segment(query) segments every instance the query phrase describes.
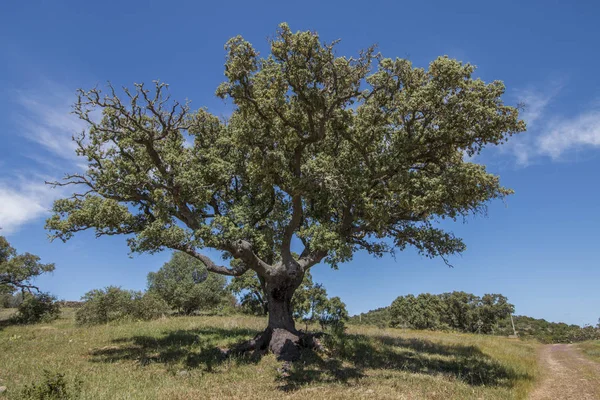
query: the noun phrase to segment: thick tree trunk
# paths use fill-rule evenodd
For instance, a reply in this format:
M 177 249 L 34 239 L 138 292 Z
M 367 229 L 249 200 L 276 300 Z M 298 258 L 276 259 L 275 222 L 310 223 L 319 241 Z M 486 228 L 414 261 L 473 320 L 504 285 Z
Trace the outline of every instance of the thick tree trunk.
M 292 298 L 295 291 L 301 283 L 304 274 L 296 263 L 286 268 L 281 264 L 276 273 L 261 278 L 261 283 L 264 292 L 268 310 L 268 325 L 265 331 L 259 334 L 255 338 L 231 350 L 236 353 L 245 352 L 251 350 L 269 350 L 275 354 L 279 360 L 288 361 L 297 360 L 300 356 L 300 348 L 305 347 L 319 347 L 318 342 L 311 336 L 298 331 L 295 326 L 292 311 Z
M 268 343 L 269 350 L 275 354 L 280 360 L 292 361 L 298 359 L 300 355 L 300 348 L 302 344 L 302 334 L 296 330 L 292 312 L 292 298 L 295 290 L 300 285 L 303 275 L 280 274 L 282 275 L 266 278 L 265 284 L 268 306 L 268 326 L 265 332 L 271 336 Z
M 268 327 L 272 329 L 284 329 L 292 332 L 296 332 L 295 326 L 295 322 L 292 315 L 292 307 L 291 300 L 293 295 L 293 291 L 289 291 L 289 293 L 278 293 L 278 289 L 268 294 L 268 301 L 267 305 L 268 309 Z M 284 290 L 280 291 L 284 292 Z

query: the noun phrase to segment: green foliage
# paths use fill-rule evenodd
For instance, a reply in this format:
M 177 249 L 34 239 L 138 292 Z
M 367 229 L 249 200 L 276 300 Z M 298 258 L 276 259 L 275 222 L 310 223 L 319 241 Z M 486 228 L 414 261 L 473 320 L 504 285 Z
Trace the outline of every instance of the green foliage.
M 23 302 L 23 298 L 24 296 L 22 292 L 18 292 L 14 293 L 8 293 L 0 294 L 0 307 L 7 308 L 16 308 Z
M 557 323 L 525 316 L 514 316 L 513 319 L 516 331 L 521 338 L 533 338 L 545 343 L 566 343 L 579 342 L 589 340 L 600 340 L 600 327 L 586 326 L 582 327 L 575 324 Z M 499 332 L 503 334 L 511 334 L 513 333 L 511 320 L 508 318 L 500 321 L 499 326 Z
M 444 311 L 444 304 L 440 297 L 428 293 L 421 294 L 416 297 L 412 295 L 401 296 L 394 300 L 390 307 L 391 317 L 391 326 L 395 326 L 410 327 L 416 329 L 428 329 L 435 330 L 448 328 L 442 319 Z
M 172 308 L 187 314 L 200 310 L 215 310 L 226 301 L 227 291 L 225 290 L 226 280 L 223 276 L 208 272 L 205 265 L 200 261 L 182 252 L 175 252 L 170 260 L 166 263 L 156 272 L 149 272 L 148 277 L 148 290 L 158 295 Z
M 168 305 L 159 297 L 155 294 L 151 293 L 142 293 L 137 291 L 125 290 L 114 286 L 110 286 L 103 289 L 97 289 L 87 292 L 82 298 L 83 304 L 76 310 L 76 321 L 80 324 L 99 324 L 128 319 L 139 320 L 146 320 L 155 319 L 163 315 L 168 313 Z
M 37 293 L 35 294 L 25 293 L 23 301 L 18 307 L 16 315 L 13 318 L 14 322 L 26 324 L 42 322 L 49 322 L 56 319 L 60 316 L 60 306 L 55 296 L 48 293 Z
M 337 324 L 343 324 L 349 318 L 345 305 L 339 297 L 328 298 L 326 290 L 322 284 L 314 283 L 311 272 L 306 272 L 301 284 L 295 292 L 292 299 L 292 314 L 295 319 L 304 321 L 306 324 L 316 322 L 320 323 L 323 328 Z M 232 292 L 240 297 L 240 303 L 244 312 L 255 315 L 266 315 L 268 311 L 268 304 L 258 277 L 255 273 L 247 273 L 232 280 L 228 287 Z
M 507 298 L 498 294 L 487 294 L 481 297 L 468 293 L 455 291 L 438 295 L 427 294 L 400 296 L 388 307 L 378 309 L 351 318 L 353 324 L 359 323 L 376 325 L 381 327 L 392 326 L 404 327 L 416 329 L 444 330 L 449 329 L 465 332 L 482 333 L 497 333 L 503 329 L 503 322 L 514 310 L 514 306 L 508 302 Z
M 317 318 L 318 314 L 324 306 L 327 301 L 327 293 L 322 284 L 314 284 L 311 273 L 307 272 L 305 275 L 301 284 L 294 294 L 292 301 L 293 315 L 295 319 L 303 320 L 306 322 L 314 322 Z
M 308 325 L 308 323 L 318 322 L 323 329 L 335 325 L 339 325 L 343 326 L 344 322 L 348 320 L 348 314 L 344 304 L 339 297 L 328 298 L 327 292 L 322 284 L 314 283 L 310 272 L 307 272 L 304 277 L 302 283 L 295 293 L 292 299 L 292 313 L 295 319 L 299 319 L 303 321 Z
M 268 303 L 259 279 L 255 272 L 249 271 L 242 275 L 233 278 L 227 287 L 235 296 L 239 296 L 242 312 L 253 315 L 267 315 L 268 311 Z
M 270 42 L 270 54 L 262 58 L 250 43 L 238 36 L 226 42 L 225 82 L 218 87 L 217 95 L 231 100 L 235 109 L 225 121 L 202 108 L 195 111 L 169 98 L 166 84 L 157 82 L 152 90 L 141 84 L 120 94 L 109 85 L 107 97 L 98 89 L 81 91 L 74 111 L 89 127 L 76 141 L 78 154 L 88 161 L 87 172 L 69 175 L 56 185 L 83 185 L 82 194 L 55 201 L 47 226 L 53 237 L 66 240 L 79 231 L 93 228 L 97 235 L 126 235 L 133 252 L 153 252 L 168 248 L 181 250 L 203 261 L 210 271 L 237 276 L 250 268 L 265 278 L 285 270 L 290 277 L 297 268 L 306 271 L 321 260 L 335 267 L 361 249 L 376 255 L 411 246 L 431 258 L 465 251 L 464 243 L 437 223 L 442 219 L 454 219 L 484 211 L 488 201 L 513 193 L 500 185 L 499 178 L 463 156 L 478 154 L 485 146 L 503 144 L 511 135 L 526 130 L 516 108 L 503 104 L 504 85 L 498 81 L 487 83 L 473 77 L 475 67 L 443 56 L 433 60 L 427 68 L 417 68 L 405 59 L 383 57 L 371 47 L 353 57 L 337 56 L 335 43 L 323 43 L 315 32 L 294 32 L 284 23 Z M 218 265 L 196 250 L 210 247 L 239 262 L 230 267 Z M 298 237 L 305 246 L 297 261 L 290 257 L 292 237 Z M 100 110 L 101 120 L 90 116 Z
M 350 317 L 350 321 L 354 324 L 361 324 L 377 326 L 377 327 L 382 328 L 389 327 L 391 319 L 390 311 L 389 307 L 383 307 L 371 311 Z
M 170 310 L 168 305 L 161 297 L 154 293 L 150 292 L 146 292 L 140 296 L 137 292 L 134 298 L 131 316 L 133 319 L 148 320 L 156 319 L 164 315 L 168 314 Z
M 53 271 L 55 267 L 54 264 L 46 264 L 40 263 L 39 257 L 29 253 L 18 254 L 14 248 L 9 244 L 5 237 L 0 236 L 0 295 L 13 294 L 18 289 L 24 290 L 39 289 L 32 284 L 32 279 L 44 273 Z
M 507 298 L 499 294 L 485 294 L 478 303 L 476 310 L 476 318 L 475 327 L 470 328 L 472 332 L 485 333 L 493 333 L 499 321 L 508 317 L 514 312 L 514 305 L 509 303 Z
M 323 329 L 326 327 L 332 327 L 332 329 L 338 329 L 339 327 L 343 327 L 344 323 L 349 319 L 348 313 L 346 309 L 345 303 L 342 302 L 340 298 L 336 296 L 328 299 L 318 315 L 318 319 Z
M 69 382 L 65 379 L 65 374 L 44 370 L 44 379 L 40 382 L 26 385 L 22 391 L 20 398 L 24 400 L 75 400 L 81 398 L 81 391 L 83 382 L 79 379 Z

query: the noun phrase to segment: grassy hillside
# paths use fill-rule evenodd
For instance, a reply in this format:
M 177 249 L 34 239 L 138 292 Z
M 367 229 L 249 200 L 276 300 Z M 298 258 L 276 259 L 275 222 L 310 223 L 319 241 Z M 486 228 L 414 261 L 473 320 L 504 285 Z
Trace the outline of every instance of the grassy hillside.
M 302 361 L 295 364 L 289 373 L 277 372 L 280 365 L 272 355 L 222 359 L 217 348 L 248 338 L 261 330 L 266 323 L 262 318 L 241 316 L 223 317 L 179 317 L 146 322 L 135 322 L 86 328 L 74 326 L 71 309 L 66 311 L 62 318 L 53 323 L 28 326 L 9 326 L 0 328 L 0 384 L 9 387 L 3 398 L 19 399 L 24 385 L 42 380 L 44 369 L 65 374 L 67 382 L 81 380 L 82 399 L 151 399 L 236 398 L 257 399 L 294 398 L 339 399 L 377 398 L 388 399 L 408 398 L 443 399 L 502 399 L 525 398 L 537 375 L 536 344 L 490 336 L 382 329 L 370 326 L 350 326 L 346 337 L 330 343 L 333 353 L 329 356 L 305 352 Z
M 586 356 L 595 361 L 600 362 L 600 339 L 595 341 L 589 341 L 577 344 L 577 346 Z

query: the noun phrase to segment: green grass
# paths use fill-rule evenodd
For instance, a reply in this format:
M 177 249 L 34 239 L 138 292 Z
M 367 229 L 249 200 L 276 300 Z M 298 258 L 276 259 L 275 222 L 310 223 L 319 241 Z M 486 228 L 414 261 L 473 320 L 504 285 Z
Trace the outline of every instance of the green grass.
M 262 318 L 241 316 L 219 317 L 176 317 L 147 322 L 137 322 L 78 328 L 74 323 L 72 310 L 67 310 L 62 318 L 50 324 L 0 327 L 0 384 L 9 387 L 3 398 L 18 399 L 24 385 L 42 380 L 44 369 L 65 374 L 67 382 L 82 380 L 82 399 L 184 399 L 199 398 L 222 399 L 233 398 L 256 399 L 360 399 L 364 398 L 393 399 L 511 399 L 526 398 L 538 375 L 536 360 L 536 344 L 499 337 L 375 328 L 368 326 L 350 326 L 346 336 L 332 344 L 332 354 L 328 356 L 307 351 L 285 376 L 277 371 L 281 364 L 271 355 L 251 355 L 223 360 L 217 347 L 223 347 L 250 337 L 263 329 L 266 321 Z
M 588 341 L 580 343 L 577 346 L 586 356 L 596 362 L 600 362 L 600 339 L 595 341 Z

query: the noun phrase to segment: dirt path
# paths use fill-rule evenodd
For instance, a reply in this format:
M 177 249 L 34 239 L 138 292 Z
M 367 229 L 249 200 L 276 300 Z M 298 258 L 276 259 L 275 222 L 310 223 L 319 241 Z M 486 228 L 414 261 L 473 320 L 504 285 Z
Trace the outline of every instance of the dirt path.
M 540 361 L 544 370 L 541 383 L 531 395 L 530 400 L 600 400 L 600 364 L 587 359 L 577 351 L 573 345 L 563 344 L 545 345 L 540 354 Z

